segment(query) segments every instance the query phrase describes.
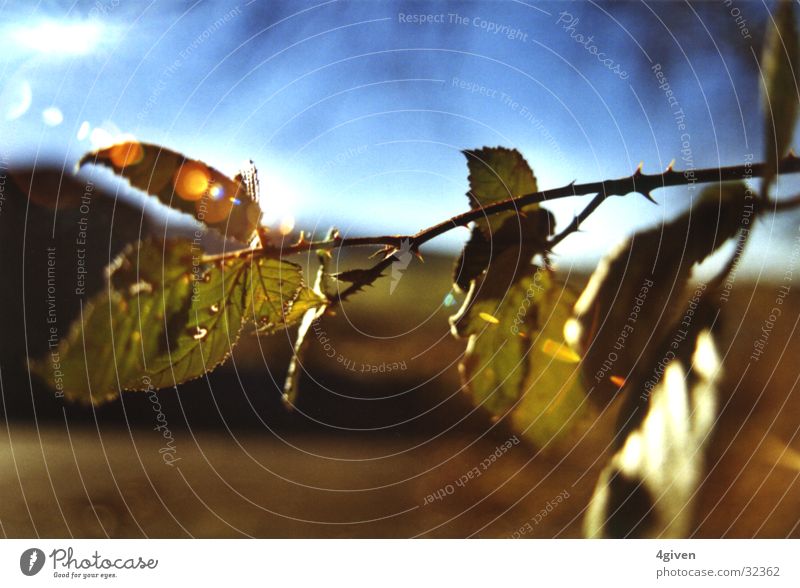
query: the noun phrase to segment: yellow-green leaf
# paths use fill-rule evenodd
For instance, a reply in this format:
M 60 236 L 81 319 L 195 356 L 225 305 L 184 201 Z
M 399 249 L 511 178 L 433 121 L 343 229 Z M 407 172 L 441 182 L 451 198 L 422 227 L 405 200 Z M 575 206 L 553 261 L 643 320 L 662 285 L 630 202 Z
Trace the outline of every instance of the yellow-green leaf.
M 517 248 L 521 255 L 530 259 L 534 253 L 545 251 L 548 237 L 553 231 L 554 219 L 551 213 L 534 204 L 519 211 L 504 212 L 475 222 L 470 236 L 455 266 L 453 280 L 456 287 L 466 292 L 473 280 L 479 277 L 494 259 L 510 248 Z M 501 147 L 491 148 L 486 147 L 482 149 L 464 151 L 468 163 L 470 190 L 468 194 L 471 207 L 477 209 L 514 197 L 518 197 L 537 190 L 536 178 L 528 164 L 518 151 Z
M 469 337 L 467 349 L 460 368 L 464 389 L 471 395 L 473 402 L 499 417 L 509 416 L 513 427 L 539 446 L 549 445 L 571 429 L 573 423 L 586 412 L 585 396 L 574 355 L 563 340 L 562 331 L 575 299 L 571 290 L 556 283 L 548 271 L 526 263 L 520 267 L 507 251 L 490 268 L 484 278 L 477 281 L 459 313 L 450 319 L 456 334 Z M 503 286 L 496 285 L 507 280 L 511 282 Z
M 463 152 L 468 161 L 470 191 L 468 195 L 472 208 L 479 208 L 497 202 L 537 191 L 537 182 L 532 170 L 526 161 L 517 150 L 500 147 L 491 148 L 486 147 L 476 150 L 467 150 Z
M 247 319 L 253 317 L 245 311 L 255 308 L 273 324 L 285 327 L 300 320 L 303 309 L 311 308 L 319 300 L 309 296 L 298 265 L 278 259 L 254 259 L 251 254 L 222 261 L 206 262 L 191 241 L 179 240 L 162 241 L 151 239 L 129 247 L 108 267 L 108 284 L 84 307 L 82 315 L 71 327 L 68 336 L 60 342 L 55 355 L 31 363 L 32 370 L 56 388 L 61 388 L 68 399 L 97 404 L 115 397 L 122 390 L 148 390 L 172 386 L 202 376 L 226 360 Z

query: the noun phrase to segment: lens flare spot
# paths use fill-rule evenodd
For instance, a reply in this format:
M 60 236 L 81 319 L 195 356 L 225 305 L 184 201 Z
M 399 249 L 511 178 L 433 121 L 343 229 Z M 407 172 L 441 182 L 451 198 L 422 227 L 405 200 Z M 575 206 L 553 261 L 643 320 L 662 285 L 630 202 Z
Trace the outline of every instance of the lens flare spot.
M 214 200 L 208 197 L 205 197 L 200 200 L 196 201 L 195 206 L 197 210 L 197 219 L 207 223 L 214 224 L 218 223 L 226 219 L 230 214 L 233 208 L 233 203 L 229 200 L 225 199 L 219 200 Z
M 29 109 L 32 103 L 33 98 L 31 85 L 28 81 L 24 80 L 20 82 L 14 81 L 7 83 L 0 94 L 0 113 L 4 114 L 4 119 L 7 121 L 15 120 L 23 116 Z
M 216 182 L 209 187 L 209 195 L 213 200 L 217 200 L 221 199 L 225 195 L 225 191 L 223 186 L 220 183 Z
M 580 362 L 580 356 L 571 349 L 565 343 L 559 343 L 551 339 L 546 339 L 542 346 L 543 353 L 559 361 L 567 363 L 576 363 Z
M 207 167 L 199 162 L 187 161 L 176 172 L 174 180 L 175 190 L 179 197 L 185 200 L 192 201 L 198 201 L 205 195 L 208 190 L 211 179 L 211 174 Z
M 480 312 L 478 316 L 483 320 L 488 323 L 493 324 L 499 324 L 500 320 L 494 316 L 488 313 L 484 312 Z
M 112 164 L 117 168 L 123 168 L 131 165 L 135 165 L 141 162 L 144 156 L 144 151 L 142 145 L 136 141 L 127 141 L 129 142 L 119 143 L 111 147 L 109 154 L 109 158 Z
M 52 106 L 47 108 L 42 111 L 42 120 L 46 125 L 51 127 L 55 127 L 59 125 L 63 122 L 64 118 L 62 111 L 58 107 Z

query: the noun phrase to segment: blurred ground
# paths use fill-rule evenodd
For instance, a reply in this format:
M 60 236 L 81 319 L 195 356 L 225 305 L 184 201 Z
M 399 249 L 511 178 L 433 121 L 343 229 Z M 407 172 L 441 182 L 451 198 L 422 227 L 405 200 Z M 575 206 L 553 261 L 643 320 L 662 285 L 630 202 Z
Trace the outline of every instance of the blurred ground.
M 442 306 L 450 287 L 450 259 L 428 256 L 425 265 L 413 260 L 390 296 L 390 276 L 323 323 L 326 337 L 337 353 L 333 359 L 319 335 L 311 346 L 297 410 L 290 414 L 282 408 L 278 392 L 291 351 L 288 337 L 244 337 L 229 364 L 205 378 L 152 397 L 129 392 L 118 402 L 96 409 L 63 404 L 24 370 L 25 353 L 38 357 L 46 347 L 43 283 L 46 244 L 53 243 L 65 257 L 74 238 L 74 219 L 61 220 L 54 240 L 22 229 L 42 224 L 35 209 L 16 210 L 10 197 L 0 218 L 2 237 L 2 324 L 0 452 L 0 530 L 5 537 L 414 537 L 580 537 L 582 514 L 608 452 L 614 405 L 566 452 L 540 452 L 525 443 L 514 444 L 478 476 L 467 476 L 515 434 L 472 406 L 458 389 L 456 362 L 464 346 L 449 335 L 447 317 L 455 309 Z M 696 499 L 696 537 L 800 537 L 800 397 L 798 390 L 800 344 L 797 334 L 800 306 L 796 290 L 790 293 L 759 362 L 746 359 L 775 300 L 778 284 L 737 279 L 718 341 L 727 366 L 720 402 L 723 409 L 708 460 L 708 474 Z M 100 267 L 137 228 L 117 220 L 127 211 L 100 204 L 93 208 L 95 233 L 93 265 Z M 78 312 L 74 298 L 59 298 L 59 329 Z M 60 285 L 74 279 L 72 266 L 60 267 Z M 156 427 L 162 413 L 172 442 Z M 572 276 L 571 283 L 578 288 L 586 276 Z M 393 364 L 404 365 L 389 373 L 380 369 Z

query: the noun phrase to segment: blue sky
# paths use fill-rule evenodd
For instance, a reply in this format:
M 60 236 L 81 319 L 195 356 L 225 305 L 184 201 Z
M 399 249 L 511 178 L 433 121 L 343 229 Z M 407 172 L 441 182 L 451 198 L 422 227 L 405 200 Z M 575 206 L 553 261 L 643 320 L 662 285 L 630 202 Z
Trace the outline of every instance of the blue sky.
M 124 134 L 169 146 L 233 173 L 244 159 L 252 158 L 259 168 L 270 220 L 294 216 L 298 226 L 323 232 L 331 223 L 352 234 L 409 233 L 466 209 L 466 165 L 460 149 L 499 145 L 519 148 L 531 164 L 542 188 L 627 175 L 642 161 L 648 173 L 663 169 L 674 157 L 677 169 L 741 163 L 749 153 L 761 160 L 762 131 L 757 62 L 768 8 L 756 2 L 682 4 L 677 2 L 595 4 L 588 2 L 533 3 L 513 2 L 266 2 L 194 3 L 100 0 L 89 2 L 0 3 L 0 30 L 7 41 L 0 59 L 0 151 L 13 162 L 53 160 L 70 167 L 93 144 Z M 658 208 L 636 196 L 608 201 L 585 225 L 586 232 L 566 240 L 559 249 L 561 262 L 588 264 L 634 228 L 660 223 L 690 205 L 692 193 L 684 188 L 657 191 Z M 787 235 L 796 231 L 797 214 L 763 221 L 746 261 L 750 272 L 766 267 L 779 270 Z M 572 200 L 553 205 L 559 220 L 566 223 L 584 201 Z M 454 251 L 467 234 L 461 229 L 430 244 Z M 653 67 L 665 74 L 678 105 L 670 104 Z M 681 130 L 675 111 L 686 115 Z

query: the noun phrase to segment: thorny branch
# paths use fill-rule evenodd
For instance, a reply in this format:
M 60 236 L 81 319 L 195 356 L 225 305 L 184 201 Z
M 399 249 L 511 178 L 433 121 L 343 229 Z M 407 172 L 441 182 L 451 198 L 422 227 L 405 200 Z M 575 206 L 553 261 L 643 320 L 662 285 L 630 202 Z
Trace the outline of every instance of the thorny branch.
M 314 241 L 305 239 L 302 235 L 298 241 L 287 246 L 272 246 L 242 250 L 204 257 L 204 261 L 250 256 L 257 257 L 281 257 L 311 251 L 323 251 L 356 246 L 382 246 L 389 251 L 400 248 L 403 241 L 409 240 L 411 251 L 416 252 L 421 245 L 455 228 L 467 226 L 472 222 L 507 211 L 519 211 L 526 206 L 564 198 L 596 194 L 592 201 L 572 222 L 566 229 L 554 237 L 549 244 L 553 247 L 571 233 L 607 198 L 615 195 L 622 196 L 632 193 L 639 193 L 652 201 L 651 194 L 656 189 L 676 186 L 750 179 L 768 175 L 767 163 L 748 164 L 686 171 L 675 171 L 671 164 L 663 173 L 643 174 L 641 166 L 631 175 L 623 178 L 579 184 L 573 183 L 556 189 L 539 191 L 508 199 L 480 208 L 467 211 L 412 235 L 390 235 L 371 237 L 342 237 L 336 234 L 333 238 Z M 778 173 L 783 174 L 800 172 L 800 157 L 791 153 L 778 164 Z M 800 206 L 800 196 L 786 200 L 766 202 L 764 209 L 771 208 L 777 211 Z M 378 264 L 388 268 L 387 259 Z

